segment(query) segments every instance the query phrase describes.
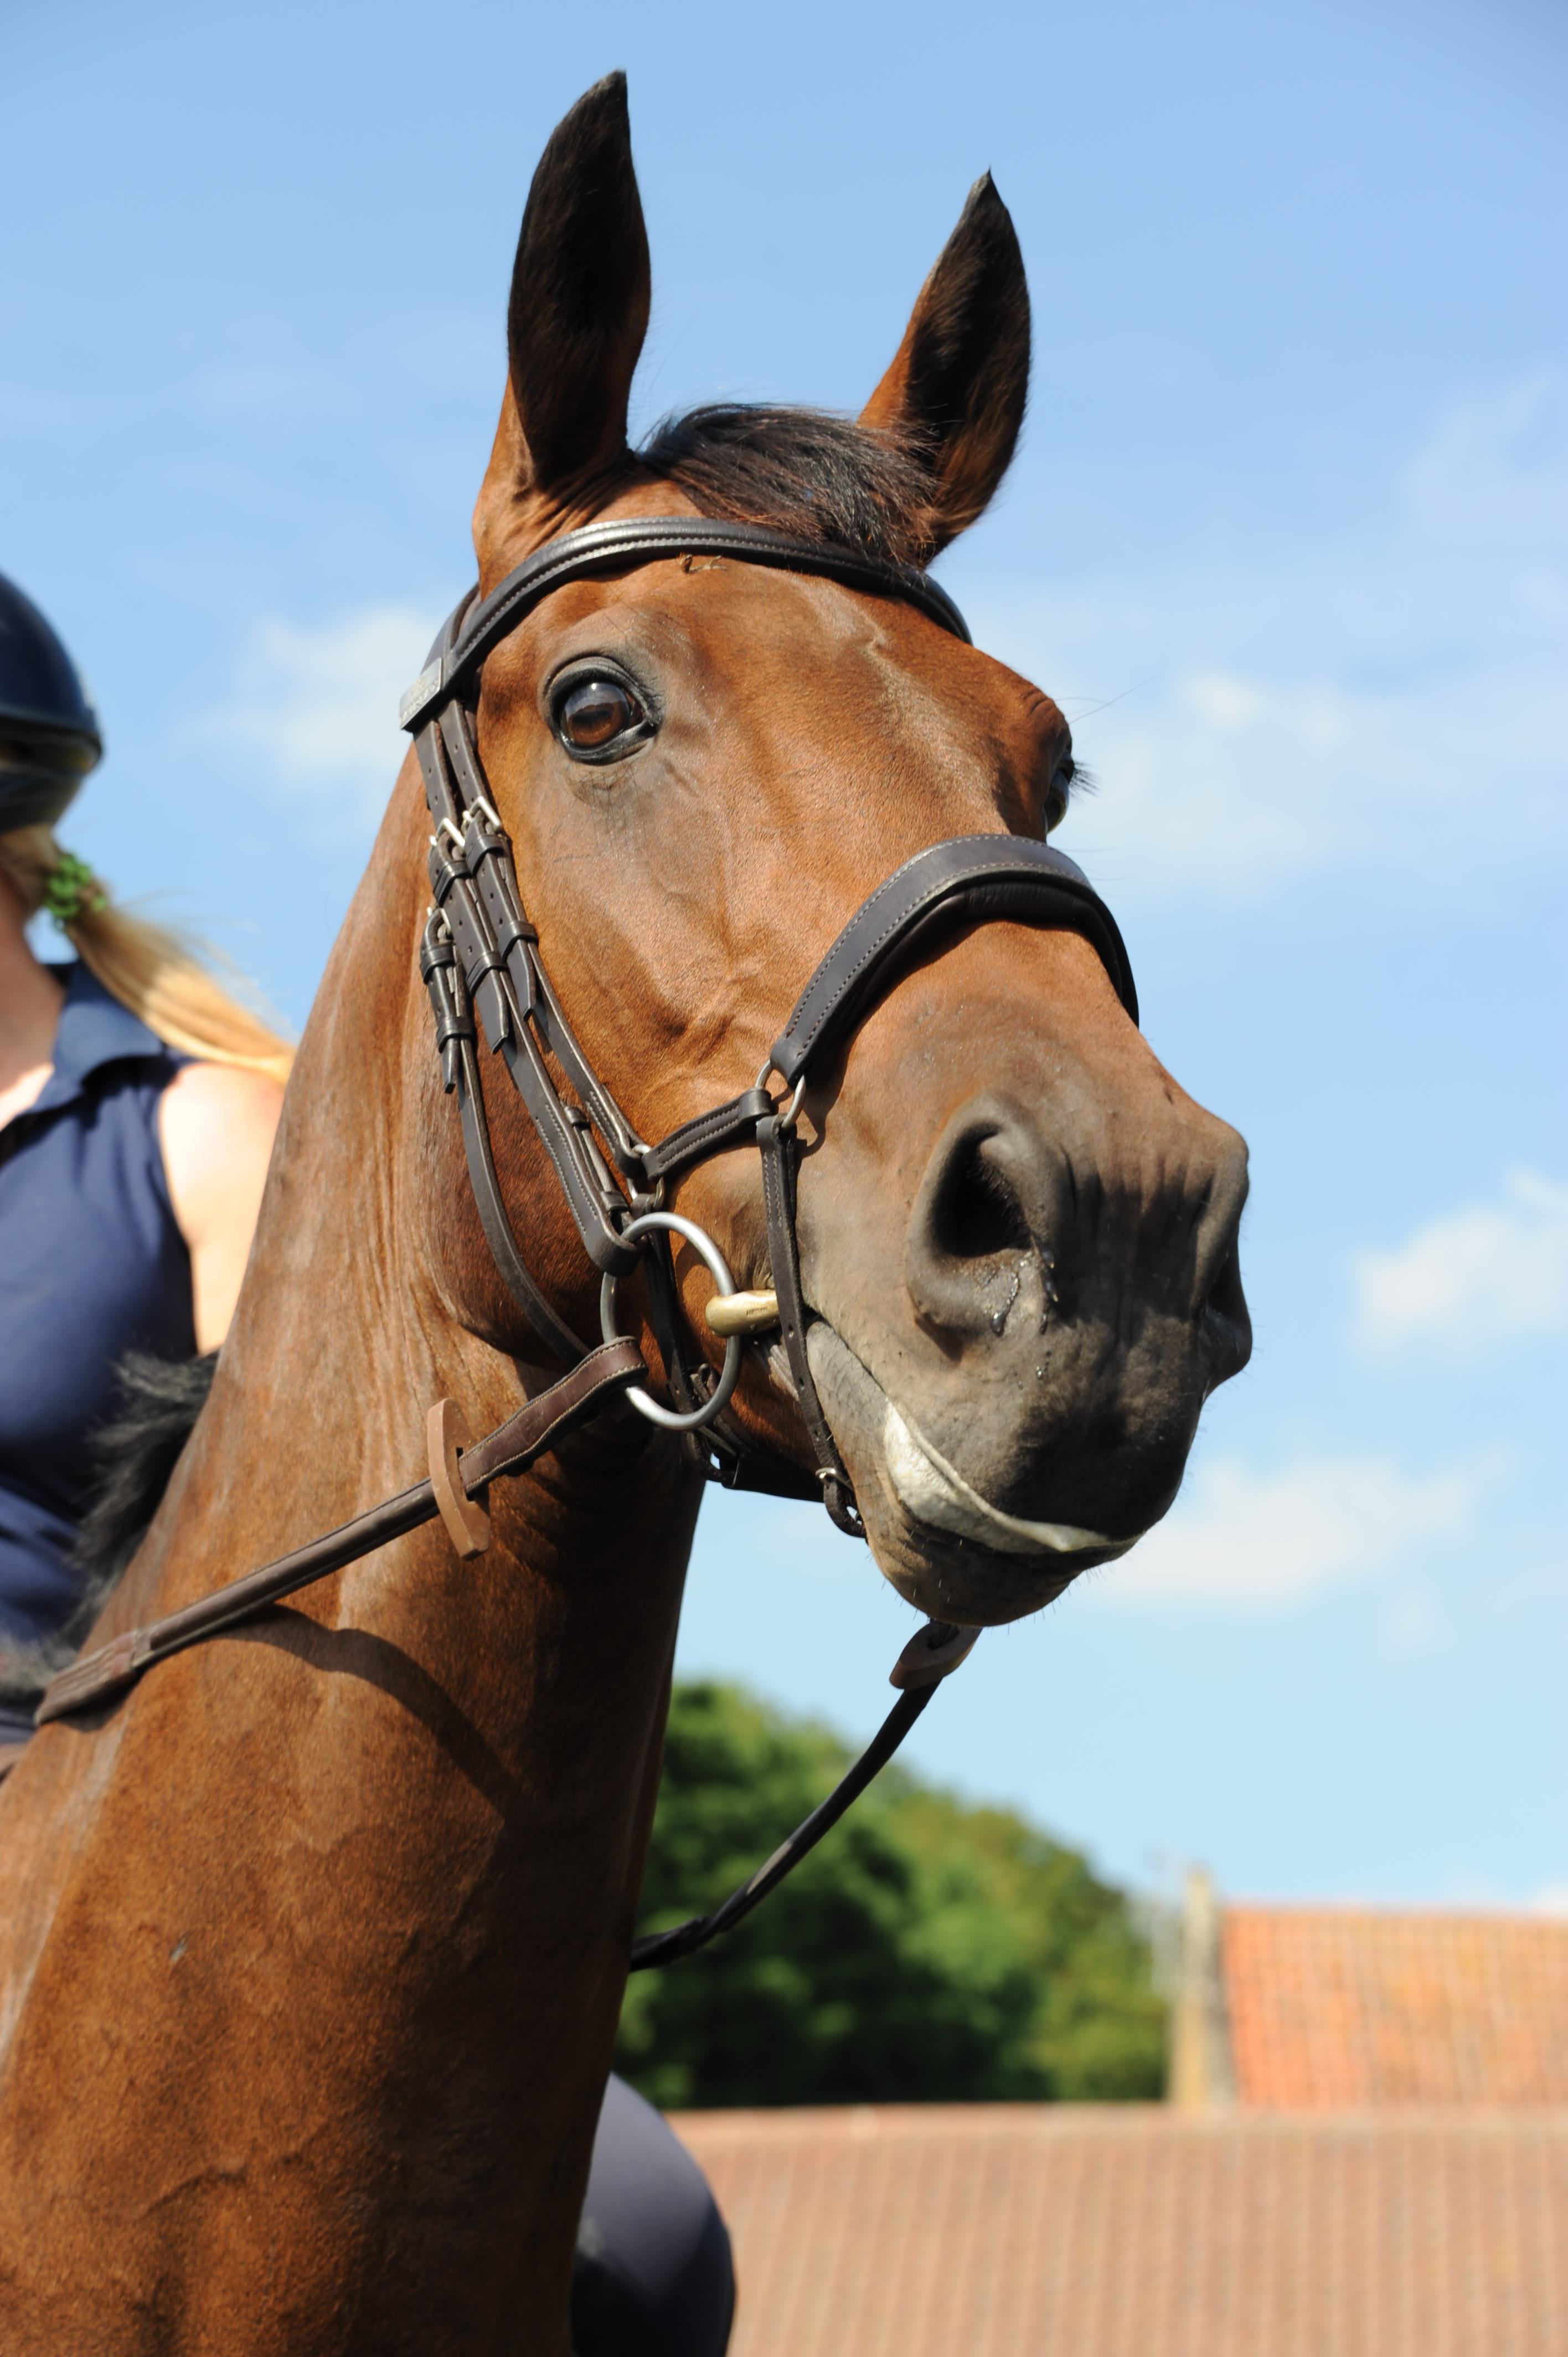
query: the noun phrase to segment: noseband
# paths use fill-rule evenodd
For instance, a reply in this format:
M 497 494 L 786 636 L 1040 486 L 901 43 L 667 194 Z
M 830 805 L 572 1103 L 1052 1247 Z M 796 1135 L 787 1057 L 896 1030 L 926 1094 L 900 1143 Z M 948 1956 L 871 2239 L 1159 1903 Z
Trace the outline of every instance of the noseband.
M 854 1031 L 898 971 L 959 928 L 1005 920 L 1080 933 L 1098 952 L 1128 1015 L 1138 1020 L 1131 967 L 1116 922 L 1076 864 L 1043 841 L 998 834 L 961 837 L 918 852 L 869 895 L 815 968 L 752 1088 L 684 1124 L 655 1146 L 642 1141 L 585 1056 L 549 979 L 520 893 L 511 843 L 499 817 L 477 748 L 477 712 L 483 661 L 549 594 L 565 584 L 682 556 L 714 555 L 816 576 L 904 601 L 968 644 L 971 634 L 951 598 L 924 573 L 737 522 L 664 517 L 594 524 L 548 544 L 476 603 L 473 591 L 449 616 L 399 716 L 413 737 L 433 824 L 428 864 L 434 899 L 420 951 L 446 1092 L 456 1093 L 471 1183 L 486 1238 L 502 1279 L 539 1339 L 570 1366 L 587 1351 L 531 1275 L 504 1205 L 489 1135 L 478 1064 L 478 1030 L 505 1064 L 549 1154 L 585 1251 L 600 1275 L 604 1340 L 613 1340 L 614 1283 L 644 1261 L 653 1320 L 675 1406 L 667 1408 L 639 1389 L 628 1398 L 683 1440 L 705 1477 L 730 1487 L 822 1500 L 840 1529 L 864 1537 L 864 1525 L 810 1371 L 796 1228 L 797 1117 L 809 1079 Z M 759 1449 L 723 1414 L 741 1370 L 740 1335 L 729 1335 L 722 1373 L 685 1360 L 668 1235 L 680 1232 L 700 1250 L 724 1295 L 735 1292 L 721 1254 L 701 1230 L 664 1210 L 666 1185 L 714 1156 L 747 1144 L 758 1149 L 778 1317 L 793 1387 L 816 1458 L 816 1480 Z M 566 1075 L 576 1103 L 560 1093 L 545 1056 Z
M 489 794 L 475 737 L 483 660 L 550 591 L 568 582 L 677 556 L 713 554 L 809 574 L 905 601 L 967 643 L 970 634 L 951 599 L 923 574 L 736 522 L 661 518 L 593 525 L 549 544 L 476 604 L 472 591 L 448 619 L 399 716 L 414 740 L 433 823 L 428 861 L 434 899 L 420 951 L 446 1092 L 456 1092 L 468 1168 L 483 1231 L 502 1278 L 538 1337 L 569 1372 L 480 1441 L 464 1447 L 455 1402 L 436 1402 L 428 1416 L 429 1477 L 289 1555 L 83 1656 L 51 1682 L 35 1715 L 39 1726 L 112 1701 L 157 1662 L 222 1631 L 439 1515 L 461 1557 L 489 1545 L 488 1486 L 521 1471 L 618 1395 L 682 1437 L 708 1480 L 791 1498 L 822 1498 L 839 1528 L 864 1538 L 865 1528 L 810 1371 L 795 1222 L 796 1121 L 809 1079 L 855 1030 L 898 970 L 958 928 L 1004 920 L 1080 933 L 1097 951 L 1128 1015 L 1138 1020 L 1131 968 L 1115 920 L 1074 863 L 1041 841 L 997 834 L 957 838 L 918 852 L 869 895 L 816 967 L 751 1089 L 682 1125 L 654 1146 L 641 1141 L 586 1060 L 553 989 L 519 891 L 511 845 Z M 759 1450 L 723 1413 L 739 1373 L 741 1340 L 730 1331 L 722 1373 L 685 1361 L 668 1236 L 677 1232 L 698 1249 L 730 1305 L 745 1304 L 713 1239 L 662 1204 L 666 1184 L 713 1156 L 750 1143 L 759 1151 L 777 1314 L 800 1406 L 817 1459 L 817 1480 Z M 494 1164 L 481 1087 L 476 1012 L 490 1052 L 500 1054 L 547 1149 L 585 1250 L 601 1275 L 602 1343 L 590 1350 L 563 1320 L 531 1275 L 511 1228 Z M 908 1641 L 890 1676 L 900 1696 L 869 1746 L 817 1810 L 714 1912 L 633 1943 L 631 1971 L 679 1961 L 740 1922 L 805 1857 L 896 1750 L 942 1681 L 964 1660 L 979 1631 L 932 1620 Z M 615 1283 L 640 1264 L 647 1269 L 653 1321 L 676 1407 L 650 1397 L 639 1349 L 613 1331 Z M 564 1071 L 576 1103 L 559 1091 L 545 1057 Z

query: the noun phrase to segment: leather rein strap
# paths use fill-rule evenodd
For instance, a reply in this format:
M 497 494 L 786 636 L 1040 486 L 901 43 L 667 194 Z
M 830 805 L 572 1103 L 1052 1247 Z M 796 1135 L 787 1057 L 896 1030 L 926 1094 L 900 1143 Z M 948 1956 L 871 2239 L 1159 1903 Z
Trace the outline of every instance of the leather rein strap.
M 821 1495 L 835 1524 L 862 1538 L 865 1531 L 810 1370 L 795 1222 L 796 1118 L 811 1069 L 843 1043 L 904 964 L 960 927 L 1005 920 L 1078 931 L 1094 947 L 1132 1019 L 1139 1012 L 1130 965 L 1115 920 L 1072 860 L 1036 839 L 986 834 L 938 844 L 908 859 L 854 915 L 814 970 L 753 1088 L 684 1124 L 656 1146 L 640 1139 L 585 1056 L 552 986 L 519 891 L 511 844 L 489 794 L 475 737 L 479 673 L 486 656 L 552 590 L 568 582 L 675 557 L 714 555 L 822 576 L 907 603 L 967 643 L 971 634 L 951 598 L 924 574 L 743 522 L 670 517 L 597 523 L 546 544 L 478 602 L 471 591 L 449 618 L 399 715 L 414 741 L 433 823 L 428 863 L 434 898 L 420 952 L 446 1092 L 455 1092 L 478 1212 L 499 1272 L 538 1339 L 571 1371 L 473 1448 L 461 1447 L 453 1402 L 430 1410 L 430 1476 L 305 1546 L 85 1655 L 49 1684 L 35 1715 L 38 1726 L 113 1700 L 156 1662 L 224 1630 L 439 1516 L 464 1557 L 489 1544 L 483 1499 L 490 1480 L 519 1472 L 648 1374 L 639 1346 L 620 1338 L 588 1350 L 532 1278 L 512 1229 L 490 1146 L 478 1061 L 478 1033 L 502 1060 L 542 1136 L 590 1261 L 607 1281 L 646 1265 L 652 1315 L 672 1392 L 693 1427 L 682 1436 L 706 1478 L 791 1498 Z M 762 1452 L 717 1415 L 714 1372 L 704 1359 L 686 1364 L 669 1253 L 623 1240 L 622 1230 L 660 1209 L 666 1183 L 712 1156 L 750 1143 L 759 1151 L 773 1280 L 788 1365 L 817 1463 L 817 1481 Z M 630 1970 L 675 1962 L 735 1925 L 799 1864 L 896 1750 L 941 1680 L 964 1660 L 979 1631 L 931 1621 L 910 1641 L 891 1674 L 902 1695 L 872 1742 L 821 1807 L 714 1912 L 634 1943 Z M 776 1072 L 788 1093 L 775 1101 L 763 1083 Z M 573 1096 L 562 1095 L 547 1058 L 564 1072 Z
M 151 1664 L 228 1628 L 442 1514 L 435 1480 L 427 1478 L 297 1550 L 154 1622 L 133 1630 L 76 1662 L 50 1684 L 34 1717 L 39 1726 L 110 1699 L 135 1682 Z M 566 1378 L 549 1388 L 456 1459 L 463 1491 L 468 1499 L 481 1495 L 492 1480 L 521 1472 L 648 1371 L 635 1341 L 619 1341 L 588 1353 Z

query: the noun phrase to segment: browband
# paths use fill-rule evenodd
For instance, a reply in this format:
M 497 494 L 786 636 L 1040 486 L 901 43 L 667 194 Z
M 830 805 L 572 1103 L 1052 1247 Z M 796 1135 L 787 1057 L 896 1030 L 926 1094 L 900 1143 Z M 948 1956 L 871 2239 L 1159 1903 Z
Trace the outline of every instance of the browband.
M 448 649 L 435 654 L 400 702 L 400 726 L 412 733 L 469 679 L 489 654 L 545 595 L 572 580 L 681 555 L 730 555 L 746 562 L 823 576 L 853 587 L 885 594 L 914 606 L 945 630 L 969 644 L 973 641 L 961 614 L 949 595 L 924 572 L 887 563 L 833 543 L 810 544 L 753 523 L 696 517 L 657 517 L 615 521 L 584 527 L 536 551 L 467 613 Z

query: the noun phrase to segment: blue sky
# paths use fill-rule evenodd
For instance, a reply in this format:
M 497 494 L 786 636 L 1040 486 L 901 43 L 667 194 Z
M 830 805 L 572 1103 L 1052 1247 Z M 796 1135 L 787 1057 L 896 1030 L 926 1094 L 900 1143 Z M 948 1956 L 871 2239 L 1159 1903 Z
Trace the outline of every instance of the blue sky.
M 1149 1037 L 1185 1083 L 1249 1134 L 1256 1172 L 1244 1261 L 1259 1339 L 1252 1369 L 1211 1403 L 1184 1496 L 1163 1531 L 1033 1623 L 989 1636 L 919 1728 L 918 1762 L 970 1792 L 1008 1798 L 1144 1884 L 1199 1857 L 1238 1895 L 1568 1905 L 1568 1555 L 1561 1498 L 1568 1288 L 1568 1147 L 1563 1114 L 1563 637 L 1568 612 L 1568 383 L 1562 290 L 1563 19 L 1524 0 L 1103 6 L 511 8 L 336 5 L 115 10 L 63 0 L 0 29 L 0 174 L 5 183 L 0 562 L 57 619 L 99 694 L 110 749 L 68 833 L 117 886 L 207 927 L 301 1021 L 399 759 L 395 697 L 471 567 L 466 529 L 502 387 L 506 279 L 528 177 L 552 124 L 610 65 L 628 68 L 656 288 L 635 418 L 720 395 L 858 405 L 880 372 L 972 178 L 989 166 L 1018 223 L 1034 291 L 1036 364 L 1026 444 L 996 510 L 942 564 L 981 640 L 1056 694 L 1101 784 L 1061 836 L 1113 900 L 1134 954 Z M 822 1517 L 723 1499 L 703 1513 L 682 1658 L 867 1731 L 909 1616 Z

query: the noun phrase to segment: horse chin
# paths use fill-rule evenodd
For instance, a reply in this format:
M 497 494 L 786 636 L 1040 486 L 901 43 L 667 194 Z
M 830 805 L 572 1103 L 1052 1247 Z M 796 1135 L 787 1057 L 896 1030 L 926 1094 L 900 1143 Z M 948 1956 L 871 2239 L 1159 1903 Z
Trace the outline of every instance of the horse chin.
M 884 1575 L 908 1601 L 934 1619 L 976 1627 L 1001 1625 L 1026 1616 L 1054 1600 L 1081 1572 L 1118 1557 L 1137 1542 L 1065 1523 L 1028 1520 L 1004 1513 L 981 1496 L 923 1436 L 832 1327 L 820 1318 L 808 1330 L 809 1362 L 828 1419 L 854 1484 L 874 1558 Z

